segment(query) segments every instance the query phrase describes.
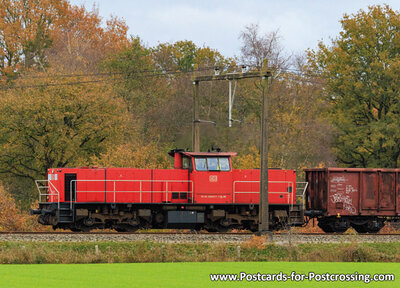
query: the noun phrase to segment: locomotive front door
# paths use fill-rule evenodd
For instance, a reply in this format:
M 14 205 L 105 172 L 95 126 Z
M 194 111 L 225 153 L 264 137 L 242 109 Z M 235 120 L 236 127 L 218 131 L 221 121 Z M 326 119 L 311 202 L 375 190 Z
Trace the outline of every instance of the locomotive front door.
M 232 174 L 230 166 L 230 162 L 228 157 L 196 157 L 194 163 L 194 169 L 192 173 L 192 178 L 194 183 L 195 203 L 205 203 L 224 204 L 232 202 Z
M 73 173 L 69 174 L 65 174 L 65 179 L 64 184 L 65 188 L 64 195 L 64 201 L 68 202 L 69 201 L 75 201 L 76 189 L 76 185 L 77 175 L 76 173 Z

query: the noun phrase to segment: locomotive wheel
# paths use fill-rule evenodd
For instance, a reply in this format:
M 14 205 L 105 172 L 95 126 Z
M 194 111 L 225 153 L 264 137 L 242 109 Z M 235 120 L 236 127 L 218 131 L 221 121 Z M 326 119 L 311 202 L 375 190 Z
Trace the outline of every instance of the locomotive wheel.
M 112 228 L 114 229 L 118 232 L 134 232 L 138 230 L 139 228 L 139 226 L 133 226 L 126 224 L 118 224 L 120 225 L 116 225 Z
M 72 227 L 69 229 L 73 232 L 90 232 L 91 228 L 89 227 Z
M 227 226 L 229 227 L 226 227 L 221 225 L 217 225 L 216 230 L 218 232 L 225 233 L 231 230 L 231 227 Z
M 81 232 L 90 232 L 92 228 L 90 227 L 89 227 L 84 226 L 80 227 Z

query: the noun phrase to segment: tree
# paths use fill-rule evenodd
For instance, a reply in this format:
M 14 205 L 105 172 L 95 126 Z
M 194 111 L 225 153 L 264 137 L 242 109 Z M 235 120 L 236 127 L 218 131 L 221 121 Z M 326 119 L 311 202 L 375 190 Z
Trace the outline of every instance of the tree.
M 232 64 L 232 59 L 223 57 L 218 51 L 205 46 L 203 47 L 198 47 L 191 41 L 178 41 L 174 43 L 162 43 L 151 49 L 153 58 L 158 67 L 164 70 L 192 71 L 199 68 L 208 68 L 211 70 L 216 66 L 228 66 Z
M 208 47 L 197 47 L 192 41 L 180 41 L 172 44 L 164 43 L 152 48 L 145 47 L 138 38 L 132 38 L 129 47 L 111 57 L 106 66 L 109 70 L 123 77 L 124 81 L 115 84 L 115 91 L 125 100 L 134 119 L 135 123 L 130 124 L 136 127 L 138 132 L 134 139 L 127 140 L 137 142 L 137 138 L 141 138 L 144 144 L 151 142 L 157 143 L 159 148 L 168 147 L 173 148 L 177 147 L 191 147 L 192 99 L 193 84 L 190 78 L 201 70 L 205 73 L 209 73 L 208 69 L 212 71 L 215 66 L 224 66 L 229 63 L 219 52 Z M 211 97 L 210 93 L 202 94 L 202 100 L 206 101 L 202 107 L 206 107 L 206 113 L 211 114 L 211 106 L 217 108 L 222 98 Z M 209 89 L 213 96 L 218 95 L 213 90 Z M 223 97 L 223 102 L 228 98 Z
M 332 41 L 330 48 L 320 42 L 318 51 L 309 51 L 309 58 L 311 66 L 327 81 L 326 96 L 331 103 L 331 118 L 338 131 L 337 140 L 335 144 L 335 151 L 339 162 L 350 167 L 399 167 L 400 145 L 400 100 L 399 96 L 400 80 L 398 76 L 400 71 L 400 55 L 399 51 L 400 35 L 400 14 L 394 11 L 388 6 L 378 6 L 370 6 L 367 11 L 361 11 L 350 16 L 346 14 L 341 21 L 343 31 L 338 38 Z
M 52 46 L 46 50 L 46 56 L 50 65 L 57 66 L 59 71 L 68 72 L 97 72 L 101 63 L 111 55 L 117 53 L 126 48 L 129 44 L 127 35 L 128 27 L 125 22 L 114 17 L 106 21 L 103 26 L 102 20 L 95 9 L 92 11 L 86 11 L 84 7 L 74 6 L 67 4 L 61 12 L 54 25 L 51 36 L 53 40 Z
M 50 31 L 57 12 L 61 6 L 67 2 L 63 1 L 55 1 L 47 0 L 43 1 L 23 0 L 5 0 L 0 2 L 0 75 L 6 75 L 18 71 L 24 66 L 32 66 L 36 64 L 43 68 L 45 66 L 44 53 L 45 49 L 51 45 Z
M 280 36 L 278 31 L 273 31 L 264 35 L 260 35 L 260 29 L 258 24 L 250 24 L 240 33 L 239 38 L 242 42 L 241 53 L 241 59 L 243 63 L 260 70 L 263 68 L 263 63 L 264 59 L 268 60 L 269 69 L 273 69 L 275 78 L 279 74 L 280 70 L 287 68 L 291 56 L 285 56 L 284 51 L 280 43 Z
M 41 86 L 34 88 L 18 88 L 5 90 L 0 97 L 0 173 L 7 175 L 32 179 L 45 178 L 48 168 L 70 166 L 89 165 L 91 157 L 102 154 L 112 145 L 118 144 L 122 134 L 126 132 L 124 124 L 127 118 L 126 110 L 119 100 L 112 96 L 111 91 L 106 84 L 100 83 L 88 86 L 80 85 Z M 28 86 L 30 81 L 35 81 L 36 86 L 40 82 L 36 79 L 29 78 L 19 81 L 20 85 Z M 48 79 L 41 80 L 46 83 Z M 56 84 L 61 84 L 61 80 Z
M 12 76 L 16 73 L 22 73 L 25 68 L 37 67 L 40 71 L 45 71 L 49 65 L 58 66 L 58 72 L 92 71 L 97 69 L 99 63 L 112 52 L 116 52 L 128 45 L 127 32 L 128 28 L 125 22 L 113 17 L 102 26 L 102 20 L 96 11 L 86 11 L 84 7 L 70 5 L 68 1 L 64 0 L 5 0 L 0 2 L 0 76 Z

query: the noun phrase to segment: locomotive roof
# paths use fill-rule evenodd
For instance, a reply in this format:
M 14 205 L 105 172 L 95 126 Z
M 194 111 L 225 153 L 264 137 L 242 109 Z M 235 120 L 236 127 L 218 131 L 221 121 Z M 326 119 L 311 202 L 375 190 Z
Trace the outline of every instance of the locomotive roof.
M 181 151 L 183 152 L 178 152 L 180 153 L 187 156 L 191 157 L 196 156 L 225 156 L 231 157 L 236 155 L 238 153 L 232 152 L 189 152 Z
M 182 149 L 174 149 L 170 151 L 169 152 L 168 154 L 173 157 L 177 153 L 187 156 L 192 157 L 199 156 L 208 157 L 206 156 L 225 157 L 232 157 L 238 154 L 235 152 L 220 152 L 216 151 L 210 152 L 189 152 Z

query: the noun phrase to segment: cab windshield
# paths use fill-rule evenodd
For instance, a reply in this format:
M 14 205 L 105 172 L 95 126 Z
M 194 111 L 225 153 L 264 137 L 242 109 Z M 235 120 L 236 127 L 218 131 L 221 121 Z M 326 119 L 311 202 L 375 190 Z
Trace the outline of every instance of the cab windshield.
M 229 158 L 227 157 L 209 157 L 205 158 L 195 158 L 195 167 L 197 171 L 230 171 L 230 167 Z

